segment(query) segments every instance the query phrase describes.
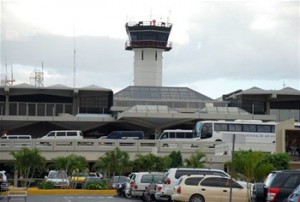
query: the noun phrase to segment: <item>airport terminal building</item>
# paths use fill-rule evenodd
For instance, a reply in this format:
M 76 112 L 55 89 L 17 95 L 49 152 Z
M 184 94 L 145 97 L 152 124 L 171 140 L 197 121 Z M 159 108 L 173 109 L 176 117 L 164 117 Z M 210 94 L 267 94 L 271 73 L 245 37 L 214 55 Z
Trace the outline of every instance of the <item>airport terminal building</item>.
M 115 130 L 143 130 L 147 138 L 154 139 L 163 129 L 192 129 L 196 121 L 201 120 L 233 120 L 240 119 L 270 121 L 280 121 L 292 118 L 299 121 L 300 111 L 300 92 L 296 90 L 288 88 L 276 91 L 259 90 L 265 94 L 253 93 L 249 94 L 253 89 L 238 92 L 236 96 L 222 96 L 227 98 L 223 101 L 217 101 L 191 89 L 184 87 L 130 86 L 114 94 L 111 90 L 95 86 L 91 86 L 82 88 L 72 88 L 60 85 L 45 87 L 37 87 L 26 84 L 11 86 L 0 86 L 0 132 L 10 134 L 29 134 L 35 137 L 41 137 L 51 130 L 66 129 L 73 129 L 82 130 L 85 137 L 99 137 L 107 134 Z M 265 99 L 276 94 L 277 97 L 270 99 Z M 293 90 L 292 93 L 287 93 L 286 90 Z M 249 107 L 255 110 L 249 113 Z
M 234 120 L 238 119 L 272 121 L 280 121 L 294 118 L 296 122 L 300 120 L 300 91 L 292 88 L 286 88 L 279 90 L 265 90 L 254 87 L 247 90 L 238 90 L 232 93 L 223 95 L 221 99 L 216 100 L 186 87 L 167 87 L 162 85 L 162 53 L 172 49 L 172 43 L 168 40 L 173 24 L 154 20 L 149 22 L 141 22 L 126 23 L 125 27 L 129 39 L 125 44 L 125 50 L 134 51 L 134 86 L 129 86 L 118 92 L 114 92 L 109 88 L 104 88 L 93 85 L 80 88 L 57 85 L 50 86 L 22 84 L 16 85 L 10 85 L 6 82 L 1 82 L 0 91 L 0 133 L 5 134 L 29 134 L 34 137 L 40 137 L 52 130 L 67 129 L 81 130 L 86 138 L 92 138 L 103 136 L 115 130 L 143 130 L 147 139 L 154 139 L 165 129 L 192 129 L 198 120 Z

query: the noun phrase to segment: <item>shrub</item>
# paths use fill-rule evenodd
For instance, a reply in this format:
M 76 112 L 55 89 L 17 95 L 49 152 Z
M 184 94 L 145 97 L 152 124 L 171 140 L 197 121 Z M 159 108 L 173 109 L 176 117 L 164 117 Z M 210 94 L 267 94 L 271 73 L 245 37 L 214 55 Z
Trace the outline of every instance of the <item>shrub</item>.
M 106 181 L 102 180 L 98 181 L 89 181 L 85 183 L 84 184 L 83 188 L 85 189 L 92 190 L 99 190 L 108 189 L 108 185 Z
M 42 181 L 38 183 L 37 186 L 39 189 L 54 189 L 55 187 L 53 182 L 49 181 Z

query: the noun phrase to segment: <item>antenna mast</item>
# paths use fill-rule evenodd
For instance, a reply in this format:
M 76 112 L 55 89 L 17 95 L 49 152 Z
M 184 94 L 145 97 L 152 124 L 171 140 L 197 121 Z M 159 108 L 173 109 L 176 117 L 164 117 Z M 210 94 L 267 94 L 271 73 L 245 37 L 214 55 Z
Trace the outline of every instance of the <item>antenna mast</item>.
M 74 67 L 73 65 L 73 86 L 75 89 L 76 85 L 76 40 L 75 29 L 75 25 L 74 28 L 74 56 L 73 61 L 74 59 L 73 63 Z
M 11 77 L 9 80 L 8 75 L 7 65 L 6 58 L 5 59 L 5 74 L 3 79 L 1 79 L 0 85 L 9 86 L 13 86 L 13 84 L 15 81 L 13 77 L 13 68 L 11 64 Z

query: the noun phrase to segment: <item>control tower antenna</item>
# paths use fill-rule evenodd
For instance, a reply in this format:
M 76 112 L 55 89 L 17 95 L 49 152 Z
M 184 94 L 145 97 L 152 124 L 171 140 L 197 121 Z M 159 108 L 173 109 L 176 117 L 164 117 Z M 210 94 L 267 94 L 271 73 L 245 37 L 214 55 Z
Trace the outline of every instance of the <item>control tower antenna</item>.
M 134 86 L 162 86 L 162 55 L 163 51 L 170 51 L 172 48 L 172 44 L 168 40 L 172 28 L 172 24 L 165 22 L 157 22 L 155 19 L 150 21 L 129 22 L 125 24 L 126 31 L 129 39 L 125 44 L 125 50 L 129 50 L 134 52 Z
M 149 19 L 151 22 L 152 18 L 152 6 L 150 9 L 150 17 L 149 15 L 150 19 Z
M 11 64 L 11 76 L 10 85 L 13 86 L 13 84 L 15 81 L 13 75 L 13 66 Z
M 76 85 L 76 40 L 75 25 L 74 27 L 74 56 L 73 61 L 74 59 L 73 64 L 73 86 L 75 89 Z
M 167 18 L 167 23 L 170 23 L 171 21 L 171 10 L 169 10 L 169 14 Z

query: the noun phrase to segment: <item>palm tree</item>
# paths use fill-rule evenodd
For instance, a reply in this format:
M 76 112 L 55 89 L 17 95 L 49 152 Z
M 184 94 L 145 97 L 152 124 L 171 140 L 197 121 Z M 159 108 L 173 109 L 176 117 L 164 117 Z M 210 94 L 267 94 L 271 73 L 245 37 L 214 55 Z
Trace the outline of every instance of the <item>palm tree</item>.
M 88 169 L 88 163 L 85 157 L 78 155 L 72 154 L 65 157 L 59 157 L 55 159 L 54 158 L 55 164 L 55 166 L 57 170 L 64 170 L 71 178 L 72 180 L 72 176 L 76 173 L 86 172 Z M 77 181 L 75 180 L 71 183 L 70 187 L 74 189 L 77 185 Z
M 180 151 L 172 151 L 168 156 L 170 160 L 170 164 L 169 166 L 170 168 L 174 168 L 182 166 L 183 164 L 182 156 Z
M 151 171 L 155 170 L 155 167 L 157 160 L 156 156 L 151 153 L 150 153 L 146 155 L 138 154 L 133 162 L 135 172 L 136 171 Z
M 239 151 L 235 152 L 234 157 L 231 163 L 231 169 L 233 173 L 230 174 L 235 175 L 235 173 L 239 173 L 245 176 L 248 182 L 253 181 L 260 181 L 275 167 L 267 160 L 269 155 L 262 152 L 254 151 L 249 150 L 251 151 Z
M 72 175 L 75 172 L 80 172 L 87 171 L 88 169 L 88 163 L 85 157 L 78 155 L 72 154 L 65 157 L 58 157 L 54 159 L 56 169 L 58 170 L 62 170 L 66 171 L 68 175 Z
M 134 171 L 162 171 L 167 168 L 170 163 L 170 160 L 168 156 L 166 157 L 162 157 L 156 156 L 151 153 L 144 155 L 138 154 L 133 162 L 134 167 Z
M 192 154 L 189 159 L 185 159 L 184 161 L 185 161 L 187 167 L 202 168 L 204 167 L 205 160 L 205 156 L 206 157 L 204 153 L 198 150 L 198 151 L 195 152 L 197 153 Z
M 116 174 L 120 175 L 124 173 L 130 164 L 129 158 L 129 154 L 127 152 L 121 151 L 117 146 L 117 148 L 111 151 L 105 153 L 105 155 L 99 158 L 97 162 L 95 163 L 94 168 L 96 170 L 101 170 L 103 171 L 105 176 L 109 177 L 109 178 L 116 175 Z
M 15 159 L 15 167 L 16 169 L 20 174 L 23 178 L 22 185 L 24 187 L 30 186 L 31 181 L 27 180 L 33 177 L 34 173 L 43 171 L 45 167 L 46 160 L 42 155 L 41 157 L 40 151 L 36 148 L 31 149 L 31 150 L 27 148 L 23 148 L 19 151 L 15 152 L 11 152 L 11 154 Z

